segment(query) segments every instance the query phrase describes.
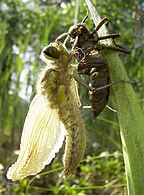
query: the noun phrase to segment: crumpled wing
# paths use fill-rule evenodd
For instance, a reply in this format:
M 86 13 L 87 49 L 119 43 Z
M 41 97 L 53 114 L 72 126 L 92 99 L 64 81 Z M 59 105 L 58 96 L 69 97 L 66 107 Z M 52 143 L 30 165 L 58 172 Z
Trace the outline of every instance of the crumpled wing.
M 62 146 L 66 131 L 62 123 L 60 122 L 57 110 L 53 109 L 48 105 L 48 101 L 42 96 L 38 94 L 37 94 L 32 101 L 25 121 L 21 139 L 20 152 L 20 153 L 17 160 L 9 169 L 7 173 L 7 178 L 13 180 L 13 181 L 17 180 L 22 179 L 30 175 L 34 175 L 41 171 L 43 168 L 44 170 L 45 165 L 49 164 L 59 150 Z
M 78 107 L 81 108 L 82 106 L 79 95 L 78 90 L 77 82 L 76 82 L 74 78 L 71 78 L 70 90 L 73 97 Z

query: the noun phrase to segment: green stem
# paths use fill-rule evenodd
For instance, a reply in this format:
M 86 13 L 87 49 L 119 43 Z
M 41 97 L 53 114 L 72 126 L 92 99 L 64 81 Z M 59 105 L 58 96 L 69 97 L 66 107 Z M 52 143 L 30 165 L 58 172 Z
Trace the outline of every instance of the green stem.
M 144 195 L 144 117 L 135 93 L 130 83 L 126 83 L 124 84 L 122 83 L 118 85 L 114 85 L 110 88 L 114 97 L 114 107 L 117 111 L 118 120 L 120 125 L 120 132 L 122 143 L 123 153 L 124 157 L 125 167 L 127 181 L 128 195 Z M 121 79 L 126 80 L 127 82 L 128 78 L 127 73 L 117 52 L 113 51 L 105 51 L 104 54 L 108 61 L 109 65 L 110 78 L 112 83 Z M 89 0 L 85 0 L 90 10 L 92 17 L 95 11 L 95 18 L 93 18 L 95 25 L 99 24 L 100 18 L 94 7 Z M 98 31 L 99 36 L 105 35 L 105 33 L 108 34 L 103 25 L 103 29 L 99 32 Z M 106 44 L 111 44 L 111 40 L 109 43 L 107 42 Z
M 75 11 L 74 20 L 74 24 L 75 26 L 78 22 L 78 16 L 80 4 L 80 0 L 76 0 Z
M 122 143 L 124 157 L 126 174 L 128 187 L 128 194 L 133 195 L 143 195 L 144 193 L 144 153 L 143 155 L 144 149 L 144 119 L 142 111 L 139 105 L 137 100 L 136 95 L 130 83 L 126 83 L 124 84 L 116 85 L 112 87 L 115 102 L 115 106 L 117 111 L 118 120 L 120 125 L 120 131 Z M 109 67 L 111 82 L 113 82 L 120 79 L 128 80 L 128 76 L 127 75 L 124 67 L 117 53 L 113 52 L 107 52 L 106 55 L 107 60 L 108 59 L 109 63 Z

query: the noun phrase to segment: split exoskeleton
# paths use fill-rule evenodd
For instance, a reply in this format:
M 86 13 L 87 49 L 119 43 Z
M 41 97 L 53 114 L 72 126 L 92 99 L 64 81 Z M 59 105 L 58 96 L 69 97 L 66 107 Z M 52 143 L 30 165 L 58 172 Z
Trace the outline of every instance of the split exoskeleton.
M 77 70 L 79 74 L 82 74 L 89 75 L 90 79 L 88 88 L 90 96 L 90 100 L 92 107 L 93 113 L 93 117 L 96 118 L 105 107 L 107 105 L 109 97 L 109 92 L 110 80 L 108 66 L 108 62 L 104 55 L 104 50 L 112 50 L 122 52 L 128 54 L 132 53 L 131 52 L 131 51 L 120 46 L 116 45 L 114 39 L 120 36 L 120 34 L 111 34 L 104 36 L 98 37 L 98 33 L 97 32 L 108 20 L 107 18 L 103 18 L 99 24 L 97 26 L 91 33 L 86 26 L 86 21 L 88 17 L 87 15 L 80 24 L 79 22 L 77 25 L 71 26 L 67 33 L 68 35 L 71 39 L 72 46 L 72 50 L 71 52 L 73 53 L 74 57 L 78 63 L 77 66 L 78 66 Z M 112 38 L 115 44 L 114 46 L 112 45 L 108 46 L 110 45 L 101 44 L 100 41 L 101 40 L 109 39 Z M 58 38 L 58 39 L 62 37 L 63 35 Z

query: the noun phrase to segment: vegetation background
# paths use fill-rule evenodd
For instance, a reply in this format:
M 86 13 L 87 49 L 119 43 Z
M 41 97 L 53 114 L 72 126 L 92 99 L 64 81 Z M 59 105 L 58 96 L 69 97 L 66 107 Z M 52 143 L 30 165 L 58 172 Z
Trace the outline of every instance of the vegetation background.
M 82 109 L 82 114 L 85 120 L 87 131 L 87 147 L 84 159 L 74 175 L 68 180 L 60 184 L 57 184 L 58 177 L 61 171 L 61 162 L 63 151 L 63 147 L 54 160 L 42 173 L 35 177 L 30 177 L 19 182 L 12 182 L 7 180 L 5 175 L 8 168 L 17 158 L 17 151 L 19 147 L 22 128 L 29 104 L 36 92 L 36 83 L 39 70 L 46 65 L 39 59 L 40 51 L 44 46 L 53 41 L 62 33 L 67 31 L 72 24 L 76 21 L 80 22 L 86 14 L 87 8 L 84 0 L 81 0 L 79 5 L 73 0 L 64 0 L 60 1 L 52 0 L 1 0 L 0 3 L 0 194 L 8 195 L 38 194 L 55 194 L 90 195 L 94 194 L 103 195 L 126 195 L 126 185 L 123 160 L 119 132 L 119 125 L 117 122 L 117 114 L 106 108 L 97 118 L 94 122 L 92 119 L 92 114 L 90 109 Z M 143 63 L 144 59 L 143 51 L 144 41 L 144 2 L 141 0 L 129 1 L 111 0 L 103 1 L 105 0 L 98 1 L 94 0 L 92 1 L 99 13 L 103 17 L 108 17 L 109 21 L 109 32 L 116 33 L 120 33 L 121 37 L 117 39 L 117 43 L 132 49 L 132 54 L 128 56 L 120 54 L 130 79 L 138 81 L 133 86 L 137 95 L 139 103 L 144 111 L 144 67 Z M 89 105 L 88 94 L 84 88 L 80 86 L 80 97 L 84 105 Z M 87 23 L 91 30 L 95 27 L 90 17 Z M 109 107 L 111 104 L 113 93 L 111 92 Z

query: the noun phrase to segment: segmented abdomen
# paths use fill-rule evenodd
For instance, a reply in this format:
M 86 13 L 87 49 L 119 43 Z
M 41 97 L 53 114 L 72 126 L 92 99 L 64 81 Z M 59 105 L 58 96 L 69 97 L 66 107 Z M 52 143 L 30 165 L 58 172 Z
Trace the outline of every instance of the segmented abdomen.
M 89 90 L 90 97 L 90 101 L 92 106 L 93 112 L 93 116 L 94 118 L 98 116 L 103 110 L 107 104 L 109 97 L 109 88 L 107 87 L 103 89 L 98 89 L 105 86 L 108 84 L 109 84 L 109 78 L 108 65 L 107 61 L 100 53 L 96 52 L 95 53 L 86 55 L 84 59 L 82 60 L 79 59 L 78 70 L 79 73 L 86 74 L 90 76 L 90 80 L 89 85 L 91 89 L 92 90 Z
M 65 151 L 63 159 L 64 169 L 62 174 L 62 178 L 63 176 L 67 177 L 71 175 L 75 170 L 78 166 L 84 154 L 85 149 L 86 145 L 86 132 L 84 122 L 81 116 L 78 108 L 76 104 L 73 100 L 74 99 L 69 99 L 67 103 L 64 107 L 59 109 L 59 113 L 60 119 L 63 123 L 64 124 L 67 131 L 66 134 L 66 142 Z
M 73 96 L 71 89 L 70 90 L 71 83 L 70 81 L 65 83 L 64 78 L 63 80 L 64 76 L 65 75 L 59 74 L 52 69 L 46 68 L 42 75 L 42 79 L 40 81 L 40 91 L 47 99 L 48 97 L 49 102 L 52 107 L 53 108 L 58 110 L 60 121 L 64 124 L 66 131 L 66 141 L 64 157 L 63 158 L 64 170 L 62 174 L 61 178 L 70 176 L 75 170 L 78 166 L 84 154 L 85 149 L 86 145 L 86 131 L 83 119 L 82 119 L 76 100 Z M 62 88 L 66 89 L 63 92 Z M 61 91 L 63 95 L 61 97 Z

